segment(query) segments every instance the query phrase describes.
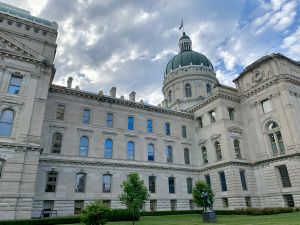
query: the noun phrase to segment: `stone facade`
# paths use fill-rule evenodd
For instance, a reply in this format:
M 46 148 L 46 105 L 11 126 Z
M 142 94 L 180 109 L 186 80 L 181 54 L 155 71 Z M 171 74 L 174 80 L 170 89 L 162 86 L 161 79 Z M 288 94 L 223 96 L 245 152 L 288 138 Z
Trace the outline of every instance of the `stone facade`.
M 155 189 L 146 205 L 146 210 L 180 210 L 193 208 L 190 186 L 198 180 L 203 180 L 210 184 L 215 194 L 214 209 L 233 209 L 239 207 L 253 207 L 300 206 L 300 180 L 298 175 L 300 171 L 300 64 L 280 54 L 274 54 L 261 58 L 246 68 L 235 81 L 236 89 L 219 84 L 212 67 L 206 67 L 202 64 L 181 66 L 166 73 L 163 85 L 163 93 L 166 99 L 161 105 L 151 106 L 135 100 L 135 92 L 131 93 L 129 100 L 116 97 L 116 88 L 112 88 L 110 95 L 95 94 L 72 88 L 72 79 L 69 78 L 67 87 L 52 84 L 55 69 L 53 63 L 56 47 L 57 25 L 53 22 L 30 16 L 29 12 L 3 4 L 0 4 L 0 130 L 0 193 L 0 219 L 13 219 L 38 217 L 43 209 L 57 210 L 59 215 L 69 215 L 79 211 L 86 204 L 97 199 L 102 199 L 113 208 L 122 208 L 117 196 L 121 191 L 120 184 L 130 172 L 137 171 L 145 181 L 145 185 Z M 5 113 L 14 113 L 10 122 Z M 155 181 L 149 186 L 149 177 Z M 188 83 L 192 91 L 186 89 Z M 211 90 L 207 88 L 207 84 L 211 85 Z M 185 45 L 182 38 L 180 44 Z

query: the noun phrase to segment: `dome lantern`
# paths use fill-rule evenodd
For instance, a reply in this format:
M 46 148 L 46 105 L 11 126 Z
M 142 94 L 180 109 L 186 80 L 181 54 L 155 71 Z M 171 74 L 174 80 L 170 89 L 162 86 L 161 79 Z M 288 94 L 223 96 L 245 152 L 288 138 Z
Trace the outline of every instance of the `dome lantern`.
M 179 40 L 179 47 L 181 52 L 186 51 L 192 50 L 192 42 L 190 38 L 188 38 L 190 37 L 186 35 L 184 31 L 183 34 Z

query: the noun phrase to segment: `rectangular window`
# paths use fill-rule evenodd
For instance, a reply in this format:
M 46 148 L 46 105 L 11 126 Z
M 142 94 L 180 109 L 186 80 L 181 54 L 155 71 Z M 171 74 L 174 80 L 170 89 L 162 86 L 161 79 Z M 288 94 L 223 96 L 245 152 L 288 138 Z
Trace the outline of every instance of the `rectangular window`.
M 153 133 L 153 123 L 152 119 L 148 119 L 147 122 L 147 132 L 149 133 Z
M 85 192 L 85 188 L 86 174 L 84 173 L 79 173 L 77 174 L 76 175 L 76 183 L 75 192 L 81 193 Z
M 64 120 L 65 109 L 65 105 L 59 104 L 57 106 L 56 115 L 56 119 L 63 120 Z
M 165 152 L 166 155 L 167 163 L 172 163 L 173 161 L 173 154 L 172 147 L 171 146 L 167 146 L 166 153 Z
M 107 174 L 103 175 L 103 192 L 106 193 L 110 193 L 111 191 L 111 175 Z
M 170 123 L 166 122 L 165 125 L 165 135 L 170 136 L 171 134 L 170 127 Z
M 210 175 L 208 174 L 206 175 L 205 176 L 205 180 L 207 185 L 211 188 L 211 182 Z
M 107 127 L 112 128 L 113 126 L 113 113 L 107 113 L 106 124 Z
M 170 200 L 171 211 L 176 211 L 177 207 L 177 200 Z
M 227 191 L 227 187 L 225 174 L 223 171 L 219 173 L 220 177 L 221 189 L 223 191 Z
M 282 165 L 277 167 L 282 181 L 282 184 L 284 188 L 291 187 L 291 184 L 288 172 L 286 165 Z
M 174 194 L 175 192 L 175 178 L 173 177 L 169 177 L 168 179 L 169 189 L 169 193 L 170 193 Z
M 189 150 L 190 149 L 186 148 L 184 150 L 184 156 L 185 164 L 188 164 L 186 165 L 190 164 L 190 155 Z
M 182 136 L 183 138 L 187 138 L 187 131 L 186 126 L 182 126 Z
M 295 207 L 294 198 L 293 200 L 293 195 L 289 194 L 285 195 L 283 195 L 284 200 L 287 207 Z
M 152 211 L 152 212 L 157 210 L 157 200 L 150 200 L 150 211 Z
M 229 118 L 229 119 L 233 121 L 234 120 L 234 116 L 235 110 L 232 108 L 228 108 Z
M 54 201 L 52 200 L 44 200 L 43 203 L 43 213 L 42 217 L 49 217 L 53 214 L 51 212 L 53 211 L 54 207 Z
M 247 207 L 252 207 L 252 202 L 251 197 L 245 197 L 245 202 Z
M 81 212 L 84 208 L 84 201 L 82 200 L 75 200 L 74 205 L 74 214 L 80 214 Z
M 271 100 L 267 99 L 268 100 L 265 100 L 261 102 L 264 114 L 265 113 L 267 113 L 272 111 L 272 105 Z
M 58 172 L 54 171 L 51 171 L 47 173 L 47 177 L 46 184 L 45 192 L 55 192 L 56 190 L 57 180 L 58 176 Z
M 240 170 L 240 176 L 242 187 L 243 190 L 246 191 L 248 190 L 247 187 L 246 179 L 245 174 L 245 170 Z
M 128 130 L 134 130 L 134 117 L 130 116 L 128 118 Z
M 9 85 L 8 92 L 10 94 L 19 94 L 20 90 L 21 83 L 22 79 L 22 76 L 14 75 L 12 75 L 11 78 Z
M 223 208 L 228 208 L 229 206 L 228 198 L 222 198 Z
M 83 124 L 89 125 L 88 124 L 90 123 L 90 110 L 88 109 L 83 109 L 83 115 L 82 120 Z
M 191 178 L 187 178 L 186 182 L 187 180 L 187 192 L 188 194 L 192 194 L 193 185 L 192 182 L 193 179 Z
M 216 121 L 216 112 L 214 110 L 210 110 L 212 111 L 208 111 L 210 112 L 208 113 L 211 123 L 217 122 Z
M 197 118 L 198 122 L 200 128 L 203 128 L 203 121 L 201 116 Z
M 149 192 L 151 193 L 155 193 L 156 192 L 156 188 L 155 190 L 156 186 L 156 177 L 154 176 L 149 176 Z

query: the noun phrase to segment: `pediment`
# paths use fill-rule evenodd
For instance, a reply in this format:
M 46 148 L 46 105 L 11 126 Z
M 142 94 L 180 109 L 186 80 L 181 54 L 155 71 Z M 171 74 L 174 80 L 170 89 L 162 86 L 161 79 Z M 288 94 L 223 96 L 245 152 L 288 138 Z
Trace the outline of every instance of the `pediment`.
M 0 35 L 0 52 L 3 54 L 9 54 L 21 59 L 26 59 L 38 61 L 44 61 L 45 59 L 45 57 L 29 47 L 15 39 L 8 34 L 4 32 L 1 32 Z

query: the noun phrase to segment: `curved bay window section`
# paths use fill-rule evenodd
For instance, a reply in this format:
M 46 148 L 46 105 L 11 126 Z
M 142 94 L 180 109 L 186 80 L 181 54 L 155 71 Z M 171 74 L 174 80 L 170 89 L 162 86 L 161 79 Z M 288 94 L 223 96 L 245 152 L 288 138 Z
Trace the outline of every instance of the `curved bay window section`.
M 59 154 L 61 152 L 62 138 L 62 134 L 60 133 L 56 133 L 58 132 L 54 133 L 52 138 L 51 153 L 54 153 Z
M 188 97 L 186 98 L 191 97 L 192 97 L 192 93 L 191 84 L 187 83 L 186 85 L 185 83 L 185 97 Z
M 80 145 L 79 152 L 80 150 L 79 155 L 82 156 L 88 156 L 89 145 L 89 141 L 88 137 L 84 136 L 83 135 L 80 139 Z
M 0 136 L 9 137 L 11 136 L 12 128 L 13 128 L 14 116 L 14 111 L 10 109 L 5 109 L 1 112 L 0 117 Z
M 217 140 L 214 144 L 215 148 L 217 161 L 223 160 L 222 159 L 222 155 L 220 142 L 218 141 Z
M 277 123 L 272 121 L 266 125 L 267 132 L 268 134 L 268 136 L 272 150 L 273 155 L 284 154 L 285 154 L 285 148 L 280 130 L 280 129 Z

